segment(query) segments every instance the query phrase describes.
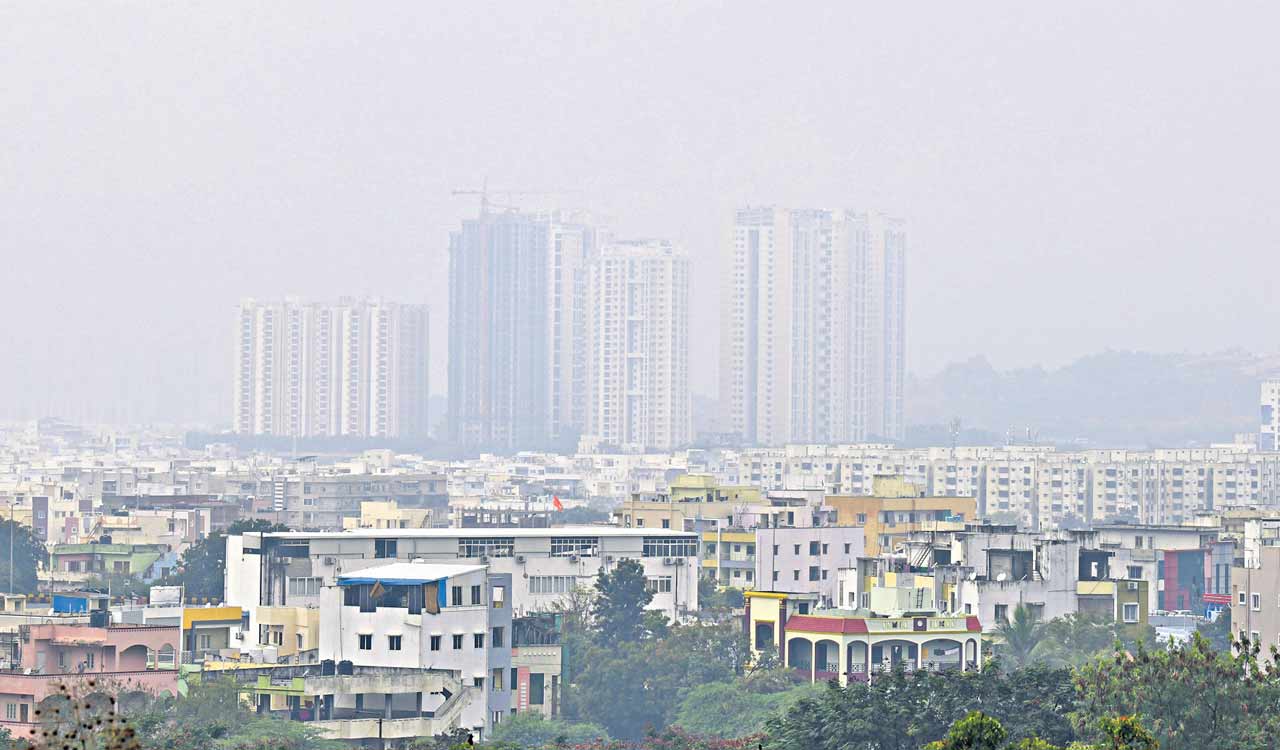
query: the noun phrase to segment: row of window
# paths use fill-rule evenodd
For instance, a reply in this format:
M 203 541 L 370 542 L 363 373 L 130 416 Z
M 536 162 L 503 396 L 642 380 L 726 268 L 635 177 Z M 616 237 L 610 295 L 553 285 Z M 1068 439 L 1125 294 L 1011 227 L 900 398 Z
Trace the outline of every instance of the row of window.
M 505 627 L 494 627 L 492 631 L 492 647 L 501 648 L 505 646 Z M 358 634 L 358 649 L 363 650 L 373 650 L 373 634 Z M 403 640 L 401 635 L 388 635 L 388 651 L 402 651 Z M 429 640 L 430 651 L 440 651 L 442 647 L 442 635 L 430 635 Z M 477 649 L 484 649 L 486 633 L 474 633 L 472 639 L 473 647 Z M 465 639 L 464 634 L 453 634 L 451 640 L 453 650 L 462 650 Z

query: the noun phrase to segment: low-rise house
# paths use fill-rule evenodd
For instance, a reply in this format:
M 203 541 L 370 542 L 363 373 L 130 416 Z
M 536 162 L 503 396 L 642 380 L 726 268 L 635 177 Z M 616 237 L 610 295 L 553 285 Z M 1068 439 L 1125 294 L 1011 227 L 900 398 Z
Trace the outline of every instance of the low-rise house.
M 176 665 L 181 633 L 177 627 L 96 625 L 52 621 L 20 626 L 16 667 L 0 671 L 0 706 L 4 706 L 0 726 L 10 731 L 15 738 L 28 738 L 38 724 L 36 710 L 47 697 L 57 694 L 64 685 L 74 694 L 85 690 L 91 680 L 95 689 L 123 693 L 139 691 L 153 694 L 176 693 L 178 671 Z
M 837 680 L 841 685 L 874 679 L 874 675 L 896 668 L 907 670 L 968 671 L 978 670 L 982 662 L 982 628 L 976 616 L 943 615 L 931 610 L 878 612 L 868 609 L 820 608 L 810 610 L 785 592 L 746 591 L 746 623 L 753 659 L 773 654 L 783 666 L 795 670 L 811 682 Z

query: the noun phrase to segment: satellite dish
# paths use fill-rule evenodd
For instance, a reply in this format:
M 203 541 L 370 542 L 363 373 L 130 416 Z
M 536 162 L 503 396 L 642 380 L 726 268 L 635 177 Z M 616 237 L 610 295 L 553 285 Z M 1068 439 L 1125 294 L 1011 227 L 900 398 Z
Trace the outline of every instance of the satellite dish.
M 996 578 L 996 582 L 1002 582 L 1007 581 L 1008 577 L 1007 573 L 1001 572 L 1003 573 L 998 574 Z

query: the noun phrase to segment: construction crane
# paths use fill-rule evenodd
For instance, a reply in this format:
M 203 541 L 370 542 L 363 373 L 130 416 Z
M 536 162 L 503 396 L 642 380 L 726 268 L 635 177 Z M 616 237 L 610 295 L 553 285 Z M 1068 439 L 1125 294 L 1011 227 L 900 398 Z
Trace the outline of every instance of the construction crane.
M 519 195 L 561 195 L 582 193 L 582 190 L 566 190 L 562 189 L 540 190 L 505 189 L 488 189 L 487 178 L 483 181 L 481 189 L 472 189 L 458 188 L 451 191 L 452 196 L 476 195 L 480 196 L 480 213 L 482 217 L 488 214 L 491 208 L 495 207 L 509 209 L 518 208 L 514 205 L 513 197 Z M 506 197 L 506 204 L 496 204 L 490 201 L 489 197 L 490 193 Z

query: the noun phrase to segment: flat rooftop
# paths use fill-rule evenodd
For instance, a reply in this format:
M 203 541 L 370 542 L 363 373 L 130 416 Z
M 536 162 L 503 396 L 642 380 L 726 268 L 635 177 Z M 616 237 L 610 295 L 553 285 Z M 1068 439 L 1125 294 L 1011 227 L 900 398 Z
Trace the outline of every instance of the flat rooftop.
M 354 529 L 342 531 L 310 532 L 259 532 L 263 538 L 284 539 L 401 538 L 530 538 L 570 536 L 575 537 L 610 537 L 617 538 L 640 537 L 664 537 L 698 539 L 698 533 L 672 530 L 583 525 L 547 528 L 439 528 L 417 529 Z

